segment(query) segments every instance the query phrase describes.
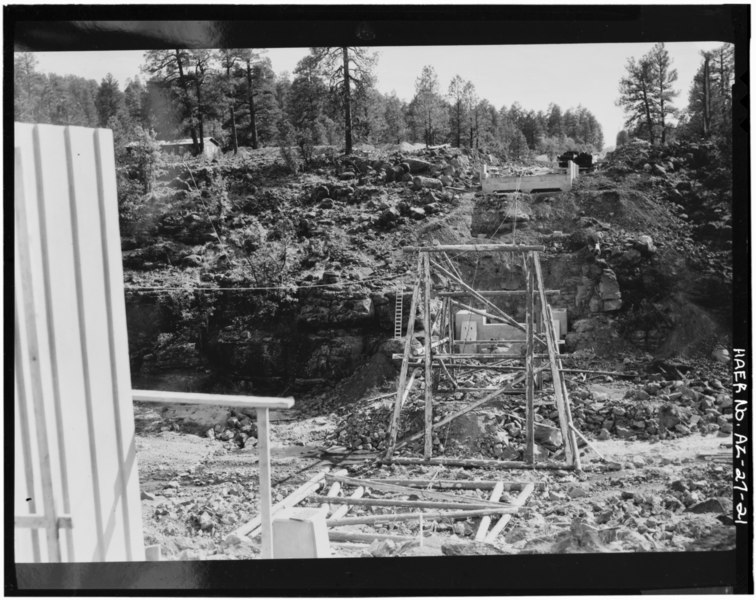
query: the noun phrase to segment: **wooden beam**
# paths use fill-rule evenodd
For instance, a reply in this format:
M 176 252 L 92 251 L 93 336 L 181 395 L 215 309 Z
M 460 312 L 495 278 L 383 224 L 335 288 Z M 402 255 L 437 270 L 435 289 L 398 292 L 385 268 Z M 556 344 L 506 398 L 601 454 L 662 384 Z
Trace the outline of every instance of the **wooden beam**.
M 519 509 L 510 507 L 493 508 L 475 509 L 458 511 L 436 512 L 425 513 L 421 512 L 398 513 L 377 515 L 370 515 L 355 517 L 348 517 L 341 519 L 328 519 L 325 524 L 329 527 L 335 527 L 362 524 L 370 524 L 384 522 L 393 522 L 419 519 L 421 516 L 424 520 L 455 519 L 464 519 L 494 514 L 505 514 L 517 511 Z
M 273 551 L 272 509 L 271 490 L 270 459 L 269 432 L 269 408 L 257 408 L 257 420 L 259 467 L 259 495 L 261 526 L 261 558 L 266 559 L 274 558 Z
M 573 430 L 574 428 L 570 404 L 569 396 L 564 377 L 562 375 L 562 362 L 558 355 L 555 358 L 560 374 L 558 383 L 561 388 L 568 428 L 569 438 L 564 440 L 564 448 L 571 447 L 575 468 L 581 471 L 581 459 L 576 437 Z M 547 307 L 551 336 L 556 340 L 556 334 L 553 328 L 553 315 L 550 307 Z M 557 388 L 557 382 L 554 380 L 554 387 Z
M 545 246 L 539 245 L 516 245 L 494 244 L 487 244 L 449 245 L 423 246 L 406 246 L 401 249 L 406 253 L 412 252 L 431 253 L 458 252 L 518 252 L 541 251 L 545 251 Z
M 442 360 L 440 363 L 441 367 L 448 379 L 451 383 L 454 389 L 460 388 L 459 387 L 459 385 L 455 379 L 451 374 L 448 369 L 446 365 Z
M 477 360 L 494 359 L 500 361 L 508 360 L 509 361 L 520 361 L 524 360 L 524 356 L 518 356 L 495 353 L 453 353 L 449 354 L 437 353 L 432 355 L 432 360 L 436 361 L 447 360 Z M 397 360 L 402 359 L 403 355 L 397 354 L 393 354 L 392 359 Z M 420 357 L 412 357 L 416 360 L 420 360 Z M 521 340 L 520 343 L 525 343 L 525 340 Z
M 226 395 L 217 394 L 187 393 L 168 391 L 132 390 L 132 401 L 143 402 L 199 405 L 210 406 L 222 406 L 243 408 L 290 409 L 294 404 L 294 398 Z
M 400 401 L 400 408 L 402 408 L 409 396 L 412 387 L 415 382 L 417 376 L 420 372 L 420 368 L 415 368 L 412 373 L 408 382 L 406 385 L 404 392 Z
M 405 542 L 416 541 L 416 537 L 398 536 L 384 534 L 338 531 L 332 530 L 328 532 L 329 541 L 334 542 L 346 542 L 369 543 L 376 541 L 384 541 Z
M 417 495 L 436 500 L 450 502 L 481 503 L 479 499 L 470 498 L 431 490 L 420 490 L 409 487 L 387 482 L 380 480 L 362 480 L 342 476 L 330 475 L 326 475 L 326 480 L 338 481 L 346 485 L 359 486 L 384 492 L 395 493 L 405 495 Z
M 527 294 L 526 290 L 477 290 L 478 294 L 484 297 L 521 297 Z M 439 291 L 437 295 L 442 298 L 464 298 L 471 297 L 470 292 L 460 291 Z M 562 290 L 556 290 L 550 289 L 544 291 L 546 295 L 560 295 Z
M 486 515 L 482 517 L 475 535 L 475 541 L 482 541 L 485 537 L 491 522 L 491 515 Z M 504 490 L 504 482 L 497 482 L 489 497 L 489 501 L 495 502 L 499 500 Z
M 338 507 L 332 514 L 329 518 L 336 520 L 344 517 L 350 509 L 352 505 L 345 504 Z M 366 488 L 358 487 L 349 497 L 353 499 L 357 499 L 362 497 Z
M 525 299 L 526 305 L 526 359 L 525 363 L 526 373 L 526 439 L 525 460 L 532 465 L 535 461 L 534 445 L 535 441 L 535 431 L 534 418 L 535 414 L 534 403 L 534 389 L 535 377 L 533 361 L 534 347 L 534 305 L 533 272 L 532 268 L 533 256 L 531 252 L 524 257 L 527 295 Z
M 341 490 L 341 482 L 336 481 L 332 483 L 332 484 L 327 493 L 327 497 L 332 498 L 338 496 Z M 328 502 L 324 502 L 326 503 L 321 504 L 321 508 L 326 509 L 326 514 L 333 512 L 334 508 Z M 348 471 L 346 469 L 342 469 L 336 472 L 337 475 L 346 475 Z
M 502 483 L 504 491 L 517 490 L 522 490 L 529 482 L 507 482 L 495 480 L 457 480 L 435 479 L 387 479 L 382 481 L 386 483 L 391 483 L 411 487 L 428 488 L 451 489 L 465 490 L 468 489 L 493 489 L 497 484 Z M 542 483 L 537 483 L 537 485 L 545 485 Z
M 512 514 L 506 514 L 501 517 L 497 523 L 493 526 L 491 530 L 485 538 L 485 542 L 493 544 L 500 533 L 512 518 Z M 535 484 L 531 483 L 523 488 L 512 504 L 518 507 L 522 507 L 533 492 L 535 488 Z
M 581 433 L 573 423 L 570 423 L 570 427 L 576 435 L 577 435 L 586 443 L 587 447 L 593 451 L 597 455 L 601 461 L 606 462 L 607 460 L 600 451 L 598 451 L 594 445 Z
M 470 467 L 505 469 L 553 469 L 557 470 L 574 468 L 568 464 L 542 463 L 537 463 L 531 465 L 521 461 L 503 461 L 491 459 L 466 459 L 444 458 L 433 458 L 429 460 L 418 458 L 395 457 L 389 460 L 378 460 L 384 464 L 421 465 L 430 466 L 447 466 Z
M 424 308 L 423 312 L 425 335 L 425 432 L 424 457 L 429 459 L 432 455 L 432 444 L 433 440 L 432 431 L 432 419 L 433 415 L 432 400 L 432 359 L 431 338 L 432 334 L 431 327 L 430 302 L 431 286 L 430 265 L 429 254 L 425 252 L 421 254 L 423 258 L 424 300 Z
M 339 504 L 346 504 L 360 506 L 397 507 L 407 507 L 427 509 L 471 510 L 497 508 L 489 503 L 445 502 L 390 499 L 362 498 L 358 499 L 341 497 L 329 498 L 327 496 L 315 495 L 310 498 L 316 501 L 328 502 Z
M 389 459 L 393 453 L 395 447 L 399 424 L 405 385 L 411 352 L 418 298 L 420 290 L 419 280 L 415 285 L 413 289 L 410 312 L 407 327 L 405 345 L 399 379 L 397 387 L 397 392 L 393 414 L 389 429 L 388 441 L 385 456 Z M 418 255 L 417 264 L 417 274 L 419 278 L 422 263 L 420 255 Z
M 560 428 L 564 442 L 566 462 L 570 465 L 574 465 L 574 454 L 569 441 L 571 434 L 568 427 L 568 422 L 559 369 L 556 359 L 558 351 L 554 344 L 555 340 L 552 323 L 545 297 L 543 280 L 539 258 L 535 254 L 533 262 L 536 289 L 538 293 L 541 307 L 542 319 L 549 357 L 549 364 L 554 385 L 554 395 L 560 422 Z

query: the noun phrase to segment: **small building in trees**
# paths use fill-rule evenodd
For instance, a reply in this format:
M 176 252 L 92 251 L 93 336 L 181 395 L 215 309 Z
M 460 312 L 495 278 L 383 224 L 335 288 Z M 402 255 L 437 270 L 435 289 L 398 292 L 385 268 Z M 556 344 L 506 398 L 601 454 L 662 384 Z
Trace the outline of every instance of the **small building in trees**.
M 160 141 L 161 150 L 167 154 L 173 154 L 181 156 L 187 153 L 193 154 L 194 150 L 193 140 L 190 138 L 167 141 Z M 208 158 L 213 158 L 221 152 L 220 144 L 215 138 L 209 137 L 205 137 L 203 147 L 203 155 Z

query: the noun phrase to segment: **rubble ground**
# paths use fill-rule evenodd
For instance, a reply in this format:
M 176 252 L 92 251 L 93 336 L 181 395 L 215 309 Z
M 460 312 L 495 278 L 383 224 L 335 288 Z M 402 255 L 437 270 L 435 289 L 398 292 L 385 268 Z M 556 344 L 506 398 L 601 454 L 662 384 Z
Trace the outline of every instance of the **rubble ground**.
M 510 173 L 533 173 L 534 165 L 504 163 L 494 156 L 445 147 L 430 149 L 407 145 L 388 148 L 360 147 L 352 157 L 340 157 L 330 148 L 318 148 L 310 168 L 296 176 L 286 171 L 277 149 L 246 150 L 216 162 L 176 163 L 149 198 L 121 214 L 130 348 L 134 387 L 295 396 L 295 408 L 272 415 L 273 500 L 281 500 L 325 466 L 369 478 L 498 479 L 539 484 L 493 545 L 473 541 L 477 520 L 427 522 L 420 537 L 416 521 L 358 527 L 358 531 L 418 538 L 411 542 L 331 543 L 334 556 L 709 550 L 734 547 L 730 482 L 732 409 L 727 350 L 732 322 L 731 188 L 712 145 L 677 142 L 659 150 L 635 141 L 609 156 L 597 173 L 582 176 L 570 192 L 488 200 L 477 194 L 479 165 L 488 163 Z M 564 341 L 565 368 L 616 373 L 612 376 L 570 374 L 567 383 L 575 425 L 616 470 L 585 453 L 586 472 L 380 466 L 374 460 L 384 449 L 398 366 L 390 357 L 402 348 L 392 337 L 395 294 L 409 291 L 411 262 L 400 249 L 415 243 L 473 243 L 486 240 L 541 244 L 545 286 L 563 290 L 552 306 L 567 309 L 570 326 Z M 258 513 L 255 417 L 236 410 L 136 405 L 135 413 L 146 544 L 159 544 L 166 559 L 252 558 L 259 555 L 259 539 L 224 543 L 225 536 Z M 521 399 L 503 396 L 437 430 L 433 456 L 522 460 L 524 410 Z M 480 289 L 519 289 L 519 266 L 484 256 L 452 257 L 464 278 Z M 538 458 L 559 459 L 562 442 L 551 397 L 537 390 L 536 430 Z M 400 437 L 419 430 L 423 411 L 423 381 L 407 399 Z M 433 407 L 436 420 L 471 401 L 470 394 L 448 393 Z M 273 290 L 227 294 L 210 289 L 256 287 L 273 281 Z M 459 379 L 476 387 L 495 384 L 495 378 L 469 374 Z M 398 455 L 418 456 L 422 441 L 402 447 Z M 385 510 L 381 507 L 353 506 L 349 515 Z M 520 319 L 517 306 L 501 299 L 500 307 Z M 154 294 L 151 286 L 179 291 Z
M 322 437 L 339 426 L 336 416 L 300 418 L 294 411 L 283 420 L 272 419 L 272 452 L 273 502 L 280 501 L 320 470 L 346 468 L 351 475 L 372 479 L 394 478 L 495 479 L 522 482 L 536 482 L 540 485 L 492 546 L 500 553 L 602 552 L 704 550 L 734 548 L 734 529 L 728 516 L 731 512 L 730 464 L 699 456 L 728 453 L 729 436 L 699 433 L 662 441 L 592 440 L 593 446 L 609 460 L 624 465 L 621 471 L 575 473 L 571 471 L 460 469 L 434 467 L 378 466 L 369 462 L 376 454 L 362 451 L 323 453 Z M 139 431 L 138 450 L 146 544 L 160 544 L 165 559 L 247 559 L 259 556 L 259 539 L 235 544 L 224 543 L 225 536 L 257 514 L 258 490 L 255 447 L 238 448 L 233 442 L 222 443 L 195 435 L 176 432 L 162 424 L 167 431 Z M 479 519 L 461 521 L 441 520 L 427 524 L 422 543 L 400 549 L 389 544 L 332 543 L 333 556 L 434 555 L 453 553 L 456 546 L 471 544 Z M 418 523 L 403 523 L 358 527 L 355 531 L 418 537 Z M 370 507 L 354 507 L 348 515 L 357 516 Z M 601 464 L 586 455 L 587 465 Z M 137 407 L 140 412 L 152 412 L 150 407 Z

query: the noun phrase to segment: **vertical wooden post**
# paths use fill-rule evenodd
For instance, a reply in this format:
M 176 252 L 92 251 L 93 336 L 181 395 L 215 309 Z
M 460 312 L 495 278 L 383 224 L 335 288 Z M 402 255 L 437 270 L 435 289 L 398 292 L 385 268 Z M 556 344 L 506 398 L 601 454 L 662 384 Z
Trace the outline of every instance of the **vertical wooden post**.
M 574 457 L 573 448 L 570 442 L 571 433 L 569 429 L 567 409 L 562 382 L 562 377 L 557 360 L 558 349 L 553 326 L 545 298 L 543 279 L 538 255 L 534 252 L 533 261 L 533 270 L 535 274 L 537 291 L 539 295 L 541 307 L 541 312 L 547 345 L 553 385 L 555 402 L 559 416 L 560 428 L 564 444 L 566 461 L 570 466 L 574 466 Z
M 423 268 L 424 290 L 423 314 L 425 334 L 425 436 L 424 458 L 429 459 L 432 455 L 432 386 L 432 350 L 431 345 L 432 339 L 432 329 L 430 307 L 431 280 L 430 273 L 430 261 L 428 252 L 422 253 L 423 259 Z
M 525 461 L 531 464 L 535 464 L 534 443 L 534 369 L 533 361 L 534 356 L 534 300 L 533 277 L 533 253 L 528 253 L 525 258 L 526 294 L 526 359 L 525 363 L 526 371 L 526 442 Z
M 573 429 L 574 425 L 572 417 L 568 393 L 565 380 L 561 375 L 562 363 L 561 358 L 557 356 L 557 365 L 560 371 L 560 383 L 562 390 L 562 394 L 564 401 L 565 414 L 567 421 L 569 437 L 564 440 L 565 447 L 570 446 L 573 459 L 571 463 L 577 470 L 582 469 L 579 450 L 575 433 Z M 553 325 L 553 319 L 551 307 L 548 307 L 547 310 L 550 321 Z M 555 335 L 555 343 L 558 349 L 558 342 Z
M 413 291 L 411 302 L 410 312 L 408 316 L 405 345 L 401 370 L 397 387 L 397 392 L 392 420 L 389 427 L 389 438 L 385 455 L 386 460 L 391 457 L 395 448 L 399 425 L 399 421 L 405 388 L 410 356 L 412 347 L 412 341 L 414 334 L 414 327 L 417 310 L 419 291 L 420 293 L 420 280 L 422 268 L 422 260 L 418 253 L 416 275 L 417 279 Z
M 260 408 L 256 410 L 257 421 L 259 463 L 259 485 L 261 528 L 261 558 L 266 559 L 273 558 L 273 544 L 271 498 L 270 440 L 269 413 L 269 408 Z

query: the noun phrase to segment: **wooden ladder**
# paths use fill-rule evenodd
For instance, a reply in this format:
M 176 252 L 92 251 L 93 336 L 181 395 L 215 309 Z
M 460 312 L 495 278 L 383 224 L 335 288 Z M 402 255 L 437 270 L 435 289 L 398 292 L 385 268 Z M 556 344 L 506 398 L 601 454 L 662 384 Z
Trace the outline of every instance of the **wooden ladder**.
M 402 336 L 403 312 L 403 291 L 401 287 L 397 287 L 396 291 L 395 306 L 395 313 L 394 317 L 395 323 L 394 338 L 399 340 Z

